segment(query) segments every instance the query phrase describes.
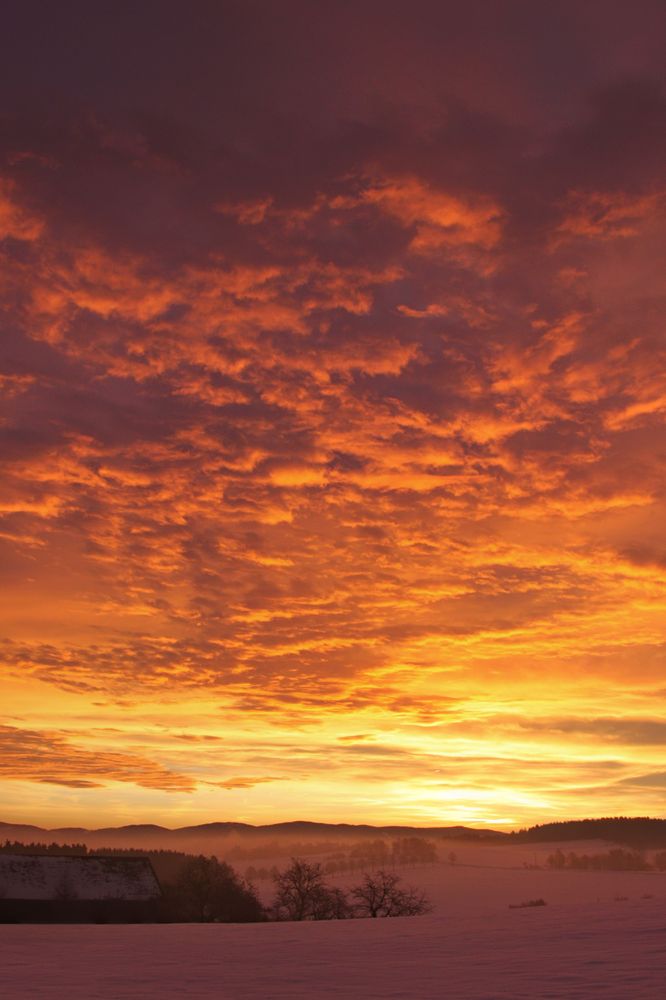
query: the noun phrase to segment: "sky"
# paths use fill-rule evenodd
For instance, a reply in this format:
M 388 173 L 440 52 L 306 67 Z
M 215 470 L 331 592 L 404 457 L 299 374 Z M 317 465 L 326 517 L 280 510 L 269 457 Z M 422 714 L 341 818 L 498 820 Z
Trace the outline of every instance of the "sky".
M 660 0 L 527 2 L 224 1 L 8 2 L 0 47 L 0 481 L 0 772 L 3 820 L 54 826 L 297 820 L 514 827 L 579 816 L 662 815 L 666 804 L 666 501 L 665 497 L 666 105 L 663 53 L 666 11 Z

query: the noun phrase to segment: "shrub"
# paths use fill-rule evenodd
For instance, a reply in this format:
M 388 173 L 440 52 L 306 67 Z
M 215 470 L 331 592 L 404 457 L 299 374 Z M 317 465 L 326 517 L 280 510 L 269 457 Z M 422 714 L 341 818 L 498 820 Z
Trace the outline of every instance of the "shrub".
M 253 922 L 265 919 L 265 912 L 253 889 L 241 880 L 231 867 L 213 857 L 191 857 L 181 868 L 176 881 L 164 885 L 163 911 L 165 920 L 176 920 L 202 922 Z

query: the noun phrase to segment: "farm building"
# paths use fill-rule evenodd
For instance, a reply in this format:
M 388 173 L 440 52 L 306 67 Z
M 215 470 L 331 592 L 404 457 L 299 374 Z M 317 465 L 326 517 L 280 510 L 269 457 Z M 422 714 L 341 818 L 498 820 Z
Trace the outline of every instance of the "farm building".
M 11 854 L 0 854 L 0 922 L 138 922 L 157 919 L 161 888 L 148 858 L 104 856 L 54 856 Z

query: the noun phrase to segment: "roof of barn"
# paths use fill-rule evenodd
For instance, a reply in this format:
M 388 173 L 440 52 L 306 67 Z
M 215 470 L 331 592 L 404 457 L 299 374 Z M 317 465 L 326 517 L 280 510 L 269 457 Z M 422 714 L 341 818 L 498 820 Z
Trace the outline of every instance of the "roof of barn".
M 0 854 L 0 898 L 44 900 L 51 899 L 79 899 L 90 900 L 113 899 L 132 901 L 145 901 L 158 897 L 161 891 L 149 858 L 105 856 L 57 856 Z

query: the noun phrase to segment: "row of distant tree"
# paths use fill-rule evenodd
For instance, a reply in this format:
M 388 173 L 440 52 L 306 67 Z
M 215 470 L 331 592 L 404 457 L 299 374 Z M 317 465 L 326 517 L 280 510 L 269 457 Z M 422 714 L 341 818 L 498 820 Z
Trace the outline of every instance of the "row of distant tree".
M 547 866 L 554 869 L 601 870 L 624 871 L 666 871 L 666 851 L 659 852 L 655 855 L 652 863 L 639 851 L 615 848 L 608 851 L 594 854 L 578 854 L 574 852 L 565 853 L 559 849 L 547 857 Z
M 0 853 L 23 854 L 31 855 L 78 856 L 85 855 L 95 852 L 89 850 L 85 844 L 67 844 L 65 845 L 54 842 L 50 844 L 38 842 L 25 843 L 6 839 L 0 846 Z
M 422 838 L 412 837 L 387 841 L 379 839 L 360 841 L 351 845 L 348 850 L 329 853 L 323 863 L 323 868 L 326 875 L 344 874 L 371 869 L 394 869 L 438 862 L 438 853 L 435 844 Z M 250 865 L 245 871 L 245 877 L 252 882 L 273 879 L 278 869 L 275 865 L 271 867 Z
M 225 849 L 225 857 L 232 861 L 256 861 L 261 859 L 288 856 L 326 856 L 328 860 L 342 866 L 335 870 L 346 871 L 360 870 L 370 863 L 378 863 L 393 867 L 428 863 L 437 860 L 437 849 L 434 843 L 422 837 L 406 837 L 390 839 L 377 838 L 359 840 L 349 844 L 342 841 L 302 841 L 284 840 L 266 841 L 254 846 L 233 845 Z

